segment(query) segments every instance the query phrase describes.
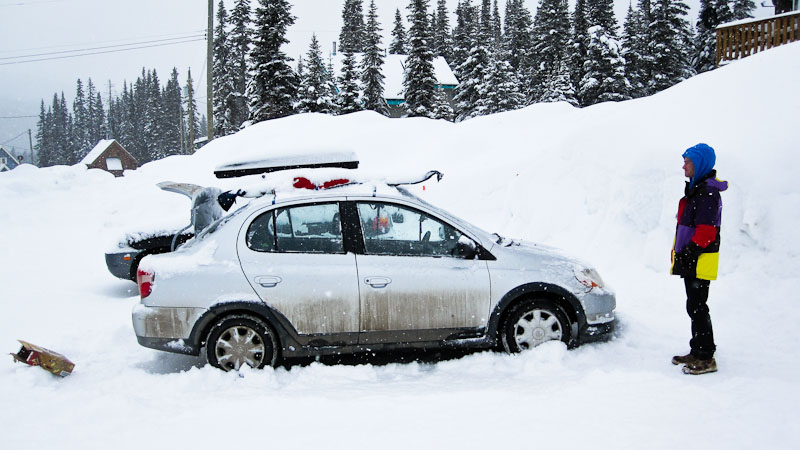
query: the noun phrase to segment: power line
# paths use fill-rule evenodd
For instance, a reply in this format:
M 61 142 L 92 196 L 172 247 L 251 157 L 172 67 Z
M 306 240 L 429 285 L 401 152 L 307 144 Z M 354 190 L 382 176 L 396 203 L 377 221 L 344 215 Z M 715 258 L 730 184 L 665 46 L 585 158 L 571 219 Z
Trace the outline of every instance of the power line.
M 100 41 L 94 40 L 90 42 L 83 42 L 40 47 L 32 47 L 13 50 L 0 50 L 0 54 L 14 53 L 31 51 L 57 49 L 68 47 L 72 47 L 102 44 L 106 44 L 136 40 L 161 38 L 172 37 L 177 37 L 201 33 L 205 33 L 206 29 L 201 29 L 195 30 L 181 32 L 161 34 L 143 36 L 117 39 L 105 40 Z M 135 44 L 138 42 L 131 42 L 130 45 Z
M 68 53 L 72 53 L 122 47 L 127 47 L 135 45 L 139 45 L 152 43 L 172 41 L 194 38 L 201 38 L 205 39 L 205 34 L 196 34 L 194 35 L 190 35 L 178 37 L 154 40 L 135 42 L 124 44 L 120 44 L 105 46 L 85 48 L 52 52 L 5 57 L 0 57 L 0 60 L 18 59 L 42 56 L 49 56 Z
M 12 138 L 6 141 L 1 144 L 0 145 L 5 145 L 19 138 L 28 133 L 28 131 L 27 130 Z
M 6 62 L 0 63 L 0 66 L 20 64 L 43 61 L 54 60 L 78 57 L 120 52 L 134 50 L 180 44 L 200 41 L 204 41 L 205 37 L 197 39 L 190 39 L 182 41 L 140 46 L 122 49 L 100 51 L 71 55 L 58 56 L 21 61 Z
M 20 2 L 14 3 L 0 4 L 0 7 L 27 6 L 41 4 L 61 2 L 66 1 L 64 0 L 42 0 L 40 1 L 32 1 Z
M 10 119 L 29 118 L 33 118 L 40 117 L 37 115 L 23 115 L 19 116 L 0 116 L 0 119 Z

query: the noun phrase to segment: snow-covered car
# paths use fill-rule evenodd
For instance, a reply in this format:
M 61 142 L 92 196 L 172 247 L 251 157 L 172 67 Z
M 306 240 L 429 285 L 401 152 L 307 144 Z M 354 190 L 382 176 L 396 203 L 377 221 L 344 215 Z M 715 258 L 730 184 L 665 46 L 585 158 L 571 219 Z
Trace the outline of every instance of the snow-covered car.
M 553 339 L 573 346 L 607 335 L 615 325 L 615 297 L 593 268 L 547 247 L 490 234 L 418 198 L 403 186 L 374 183 L 348 183 L 329 190 L 304 180 L 318 190 L 293 189 L 268 192 L 218 220 L 173 253 L 148 256 L 141 261 L 137 275 L 141 299 L 131 314 L 138 342 L 145 347 L 198 356 L 204 346 L 209 363 L 225 370 L 237 370 L 245 364 L 259 368 L 297 357 L 437 347 L 502 348 L 511 353 L 526 350 Z

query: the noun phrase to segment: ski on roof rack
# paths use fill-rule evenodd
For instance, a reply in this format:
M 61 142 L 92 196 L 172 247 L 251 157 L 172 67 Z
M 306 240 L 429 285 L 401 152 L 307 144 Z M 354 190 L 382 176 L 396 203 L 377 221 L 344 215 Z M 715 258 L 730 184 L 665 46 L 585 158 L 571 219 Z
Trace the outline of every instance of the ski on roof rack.
M 231 163 L 219 167 L 213 172 L 217 178 L 230 178 L 262 174 L 293 169 L 312 168 L 334 168 L 357 169 L 359 165 L 357 155 L 352 152 L 332 152 L 326 153 L 279 157 L 255 161 Z

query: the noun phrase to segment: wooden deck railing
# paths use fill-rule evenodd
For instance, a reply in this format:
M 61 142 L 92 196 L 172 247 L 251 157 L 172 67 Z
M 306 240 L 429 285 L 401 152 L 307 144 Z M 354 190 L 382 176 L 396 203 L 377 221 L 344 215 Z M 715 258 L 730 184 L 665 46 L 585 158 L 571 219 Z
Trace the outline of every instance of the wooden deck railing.
M 721 62 L 739 59 L 764 50 L 795 41 L 800 39 L 800 10 L 762 19 L 755 19 L 748 21 L 740 21 L 728 24 L 723 24 L 717 27 L 716 34 L 716 62 L 718 66 Z

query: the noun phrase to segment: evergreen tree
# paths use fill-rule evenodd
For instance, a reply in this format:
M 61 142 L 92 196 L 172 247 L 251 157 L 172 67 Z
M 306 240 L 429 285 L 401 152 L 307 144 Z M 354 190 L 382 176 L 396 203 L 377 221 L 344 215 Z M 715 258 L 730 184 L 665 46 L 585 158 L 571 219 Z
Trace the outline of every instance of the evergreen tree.
M 342 73 L 339 79 L 339 93 L 338 102 L 340 114 L 345 114 L 362 110 L 361 102 L 359 98 L 359 93 L 357 64 L 353 53 L 346 52 L 342 64 Z
M 530 69 L 528 91 L 531 102 L 536 102 L 548 95 L 544 86 L 553 83 L 552 79 L 558 76 L 561 63 L 567 55 L 570 30 L 568 6 L 566 0 L 540 0 L 532 30 L 532 39 L 534 43 L 531 61 L 533 62 Z
M 52 165 L 52 157 L 51 140 L 49 135 L 52 127 L 48 116 L 48 112 L 46 112 L 43 98 L 40 105 L 40 111 L 37 124 L 36 143 L 34 148 L 38 157 L 38 167 L 44 167 Z
M 433 118 L 438 119 L 443 119 L 449 121 L 453 121 L 454 117 L 454 113 L 447 94 L 444 89 L 437 89 L 435 95 L 435 101 L 433 114 Z
M 408 8 L 410 12 L 409 17 L 410 28 L 409 33 L 410 51 L 406 61 L 404 82 L 405 92 L 405 106 L 408 116 L 415 117 L 433 117 L 433 111 L 435 100 L 436 81 L 433 64 L 433 53 L 429 44 L 431 40 L 428 28 L 428 0 L 411 0 Z
M 194 92 L 193 81 L 190 68 L 187 77 L 186 90 L 187 94 L 186 101 L 186 121 L 188 133 L 186 142 L 184 147 L 188 155 L 194 153 L 194 142 L 198 136 L 199 128 L 196 104 L 194 97 Z
M 696 30 L 694 54 L 692 60 L 692 66 L 697 73 L 704 72 L 716 68 L 716 27 L 722 23 L 728 22 L 734 20 L 734 16 L 728 4 L 728 0 L 700 0 L 700 10 L 696 24 Z
M 620 46 L 616 39 L 601 25 L 589 27 L 589 34 L 590 38 L 587 50 L 587 58 L 584 65 L 585 73 L 579 85 L 579 94 L 583 105 L 586 106 L 606 101 L 620 101 L 630 99 L 630 86 L 625 74 L 625 62 L 622 58 Z
M 90 146 L 94 146 L 100 140 L 106 137 L 105 114 L 102 99 L 90 77 L 87 83 L 87 113 L 88 139 Z
M 525 96 L 520 90 L 520 84 L 511 65 L 508 61 L 507 55 L 501 54 L 491 54 L 486 81 L 486 89 L 487 93 L 485 97 L 479 100 L 479 108 L 485 114 L 490 114 L 517 109 L 525 105 Z
M 161 94 L 161 88 L 159 79 L 156 71 L 154 68 L 148 75 L 146 82 L 147 88 L 147 100 L 145 112 L 145 128 L 147 135 L 147 156 L 150 161 L 164 158 L 169 154 L 164 146 L 165 136 L 165 116 L 164 104 Z
M 313 34 L 307 55 L 300 87 L 299 102 L 297 108 L 299 112 L 313 112 L 327 114 L 334 114 L 338 110 L 335 97 L 332 93 L 336 91 L 332 80 L 332 72 L 327 70 L 324 65 L 319 44 L 315 34 Z
M 52 122 L 53 130 L 52 134 L 53 144 L 52 150 L 53 152 L 52 161 L 54 165 L 71 165 L 77 162 L 74 155 L 72 145 L 72 125 L 73 119 L 67 108 L 63 91 L 59 100 L 58 96 L 54 95 L 52 111 L 53 110 Z
M 285 36 L 288 27 L 294 23 L 294 17 L 290 12 L 290 6 L 287 0 L 259 0 L 259 6 L 256 10 L 255 29 L 255 37 L 250 55 L 251 77 L 247 92 L 251 120 L 255 123 L 294 114 L 294 104 L 297 99 L 299 84 L 299 80 L 289 64 L 291 60 L 279 48 L 288 41 Z
M 531 32 L 533 20 L 530 12 L 525 6 L 523 0 L 508 0 L 506 4 L 506 9 L 504 33 L 504 47 L 507 58 L 512 67 L 519 75 L 521 71 L 530 66 L 528 61 L 533 43 L 531 39 Z
M 449 61 L 458 79 L 461 80 L 464 75 L 459 72 L 459 68 L 466 62 L 475 39 L 475 34 L 478 30 L 476 9 L 471 5 L 470 0 L 460 0 L 456 9 L 457 20 L 453 32 L 453 53 L 452 60 Z
M 566 56 L 561 62 L 557 71 L 554 76 L 549 77 L 544 89 L 544 94 L 540 100 L 542 102 L 566 102 L 574 106 L 579 106 L 574 87 L 571 80 L 571 76 Z
M 71 157 L 71 163 L 75 163 L 81 160 L 85 154 L 91 149 L 88 134 L 87 103 L 82 81 L 78 78 L 76 89 L 76 96 L 73 105 L 74 129 L 71 139 L 73 155 Z
M 491 55 L 490 48 L 486 43 L 491 43 L 491 28 L 490 15 L 485 11 L 480 14 L 485 20 L 480 21 L 477 33 L 469 33 L 474 37 L 471 43 L 468 57 L 462 65 L 457 68 L 458 77 L 460 82 L 457 88 L 455 97 L 456 107 L 456 121 L 460 122 L 467 119 L 489 113 L 492 108 L 489 104 L 490 87 L 488 83 L 488 74 L 491 63 Z M 488 0 L 484 0 L 482 9 L 486 10 L 488 6 Z
M 164 103 L 165 139 L 163 145 L 167 152 L 172 155 L 185 153 L 184 139 L 181 137 L 185 135 L 184 124 L 184 113 L 181 89 L 177 68 L 173 68 L 169 79 L 164 89 L 162 96 Z
M 231 114 L 230 125 L 233 130 L 239 130 L 244 122 L 249 118 L 248 105 L 246 91 L 248 76 L 248 58 L 251 35 L 249 28 L 251 22 L 249 0 L 236 0 L 230 19 L 231 29 L 229 36 L 230 50 L 230 71 L 233 81 L 233 89 L 231 103 Z
M 570 44 L 571 52 L 570 50 L 569 64 L 572 82 L 575 87 L 579 86 L 585 75 L 586 71 L 584 65 L 587 58 L 589 42 L 589 23 L 587 17 L 587 0 L 576 0 L 576 5 L 572 15 L 572 31 Z M 577 94 L 579 102 L 582 106 L 586 104 L 578 91 Z
M 389 52 L 391 54 L 398 54 L 405 55 L 407 52 L 407 39 L 401 16 L 399 9 L 397 8 L 395 18 L 394 27 L 391 34 L 393 38 L 391 45 L 390 43 Z
M 658 92 L 674 85 L 688 78 L 694 74 L 690 64 L 689 51 L 691 47 L 691 37 L 689 23 L 683 18 L 687 15 L 688 8 L 682 0 L 655 0 L 653 4 L 652 43 L 652 53 L 654 65 L 654 70 L 650 83 L 651 92 Z
M 452 62 L 453 45 L 450 27 L 446 0 L 438 0 L 437 8 L 435 12 L 434 40 L 434 55 L 444 57 L 448 62 Z
M 493 34 L 493 26 L 491 6 L 491 0 L 482 0 L 481 3 L 479 27 L 478 40 L 478 44 L 482 45 L 488 49 L 492 49 L 494 45 Z
M 345 0 L 342 15 L 343 24 L 339 38 L 339 48 L 342 53 L 359 53 L 363 51 L 365 28 L 363 14 L 362 0 Z
M 492 39 L 495 44 L 499 44 L 502 43 L 502 21 L 499 12 L 498 1 L 494 0 L 493 4 L 491 21 Z
M 214 136 L 223 136 L 231 134 L 237 131 L 238 127 L 235 123 L 234 112 L 236 108 L 235 101 L 235 94 L 233 67 L 231 59 L 232 54 L 227 30 L 228 22 L 227 12 L 223 1 L 220 0 L 217 9 L 217 25 L 214 33 L 213 66 L 212 70 L 213 76 L 213 96 Z
M 361 68 L 361 79 L 364 91 L 363 95 L 364 109 L 375 111 L 385 116 L 389 116 L 388 107 L 384 95 L 384 76 L 381 69 L 384 63 L 383 53 L 380 47 L 381 41 L 381 29 L 377 19 L 377 9 L 375 5 L 375 1 L 371 0 L 365 31 L 366 39 Z
M 741 20 L 751 18 L 753 18 L 753 10 L 755 10 L 756 6 L 753 0 L 732 0 L 731 8 L 732 10 L 733 20 Z

